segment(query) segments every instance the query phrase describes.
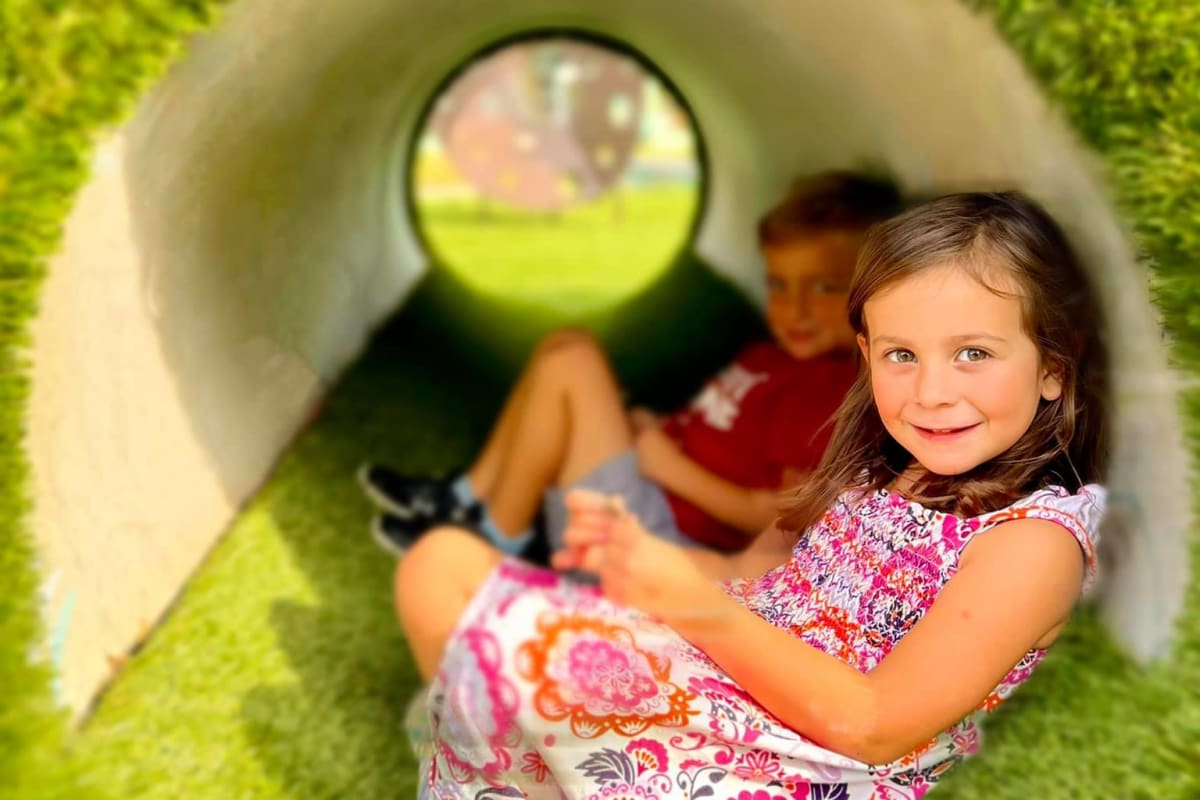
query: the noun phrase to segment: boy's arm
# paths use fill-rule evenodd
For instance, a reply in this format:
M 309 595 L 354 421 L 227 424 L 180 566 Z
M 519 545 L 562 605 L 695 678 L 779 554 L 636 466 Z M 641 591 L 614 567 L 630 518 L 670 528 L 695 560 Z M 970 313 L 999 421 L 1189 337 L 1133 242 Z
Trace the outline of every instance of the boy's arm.
M 778 515 L 778 491 L 771 489 L 754 489 L 741 486 L 719 477 L 691 459 L 658 427 L 647 427 L 639 432 L 635 443 L 639 466 L 644 475 L 675 494 L 689 501 L 715 518 L 752 537 L 765 529 Z

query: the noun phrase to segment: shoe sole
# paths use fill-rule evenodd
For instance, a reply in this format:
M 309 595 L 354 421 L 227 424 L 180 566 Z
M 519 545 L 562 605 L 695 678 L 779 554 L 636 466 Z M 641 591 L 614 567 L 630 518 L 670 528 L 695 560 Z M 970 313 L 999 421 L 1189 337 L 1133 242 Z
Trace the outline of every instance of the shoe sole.
M 389 496 L 381 491 L 370 481 L 368 476 L 369 466 L 365 464 L 359 467 L 355 473 L 356 480 L 363 492 L 376 506 L 390 514 L 407 521 L 413 519 L 413 514 L 409 509 L 398 506 Z
M 427 706 L 429 698 L 430 687 L 427 683 L 419 689 L 408 702 L 403 719 L 406 736 L 411 750 L 418 761 L 422 761 L 433 753 L 431 728 Z
M 376 544 L 384 550 L 397 557 L 402 557 L 405 553 L 408 547 L 401 547 L 385 534 L 381 527 L 381 517 L 377 514 L 372 520 L 370 528 L 372 537 Z

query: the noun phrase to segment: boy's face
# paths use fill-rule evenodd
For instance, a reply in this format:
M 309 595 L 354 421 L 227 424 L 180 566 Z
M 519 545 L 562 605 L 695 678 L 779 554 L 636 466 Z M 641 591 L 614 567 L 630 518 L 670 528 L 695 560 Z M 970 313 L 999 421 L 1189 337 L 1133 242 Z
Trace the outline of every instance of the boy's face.
M 855 345 L 855 334 L 847 319 L 848 290 L 862 234 L 854 231 L 830 231 L 803 237 L 781 244 L 764 246 L 763 251 L 767 269 L 767 323 L 777 343 L 795 359 L 810 359 L 830 352 L 851 350 Z

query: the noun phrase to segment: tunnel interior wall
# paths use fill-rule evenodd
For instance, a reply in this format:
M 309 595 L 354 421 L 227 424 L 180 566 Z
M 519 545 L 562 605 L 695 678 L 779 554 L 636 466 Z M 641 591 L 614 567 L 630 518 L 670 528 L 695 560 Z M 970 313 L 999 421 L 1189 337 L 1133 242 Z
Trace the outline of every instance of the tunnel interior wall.
M 697 253 L 754 298 L 763 294 L 752 223 L 796 174 L 832 167 L 867 167 L 890 172 L 909 193 L 1018 186 L 1046 204 L 1068 230 L 1095 280 L 1114 330 L 1117 416 L 1112 524 L 1160 535 L 1131 537 L 1118 569 L 1109 573 L 1107 608 L 1141 654 L 1161 649 L 1186 576 L 1186 461 L 1171 379 L 1142 273 L 1089 158 L 992 27 L 956 2 L 731 3 L 726 0 L 458 2 L 238 0 L 143 99 L 133 117 L 98 144 L 92 180 L 79 195 L 35 321 L 34 382 L 28 438 L 35 492 L 32 522 L 41 555 L 46 625 L 55 649 L 63 702 L 81 710 L 127 651 L 153 625 L 211 545 L 377 326 L 401 305 L 428 266 L 406 206 L 407 154 L 429 94 L 465 58 L 500 39 L 534 30 L 577 30 L 620 40 L 644 54 L 674 82 L 694 113 L 707 148 L 709 198 L 693 244 Z M 1153 598 L 1163 610 L 1157 627 L 1121 617 L 1129 596 Z

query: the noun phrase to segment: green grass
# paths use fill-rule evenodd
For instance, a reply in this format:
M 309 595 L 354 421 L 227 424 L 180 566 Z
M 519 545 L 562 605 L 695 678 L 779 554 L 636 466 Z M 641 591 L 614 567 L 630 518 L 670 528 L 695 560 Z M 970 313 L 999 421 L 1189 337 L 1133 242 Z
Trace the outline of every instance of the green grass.
M 272 480 L 214 552 L 169 617 L 102 700 L 92 724 L 72 742 L 73 759 L 62 758 L 63 715 L 53 710 L 48 669 L 27 657 L 42 637 L 37 618 L 33 549 L 26 522 L 28 468 L 21 446 L 29 372 L 23 354 L 45 264 L 60 239 L 60 226 L 85 175 L 96 131 L 121 120 L 190 32 L 207 25 L 217 0 L 140 0 L 134 4 L 0 0 L 0 398 L 0 797 L 99 797 L 278 798 L 411 796 L 411 766 L 395 729 L 414 676 L 387 609 L 388 564 L 372 551 L 363 533 L 366 509 L 345 476 L 360 456 L 370 455 L 415 468 L 441 468 L 464 459 L 480 438 L 509 371 L 539 330 L 557 319 L 547 309 L 464 301 L 455 281 L 436 276 L 329 400 L 326 412 L 286 456 Z M 1200 369 L 1200 224 L 1200 46 L 1200 7 L 1171 0 L 974 0 L 1018 51 L 1083 139 L 1108 165 L 1115 196 L 1149 263 L 1177 363 L 1191 376 Z M 985 755 L 953 776 L 938 798 L 1143 798 L 1193 800 L 1200 792 L 1200 583 L 1193 580 L 1174 657 L 1143 674 L 1117 653 L 1089 615 L 1076 624 L 1033 681 L 989 726 Z M 726 302 L 704 273 L 682 268 L 617 310 L 593 316 L 635 388 L 664 403 L 725 355 L 730 344 L 711 333 L 746 322 L 744 307 Z M 1200 398 L 1194 390 L 1185 397 L 1192 443 L 1200 420 Z M 695 314 L 663 316 L 667 300 Z
M 71 764 L 60 756 L 67 715 L 53 704 L 50 669 L 39 655 L 44 638 L 38 613 L 35 550 L 26 519 L 29 502 L 29 469 L 23 445 L 26 407 L 29 394 L 28 325 L 34 314 L 47 260 L 59 244 L 62 226 L 76 193 L 86 179 L 96 132 L 120 119 L 191 33 L 208 25 L 221 1 L 109 3 L 46 2 L 42 0 L 0 0 L 0 796 L 8 798 L 82 797 Z
M 521 297 L 529 303 L 573 314 L 609 308 L 641 291 L 666 270 L 687 243 L 697 211 L 699 192 L 685 185 L 612 191 L 598 200 L 553 214 L 524 212 L 511 207 L 466 200 L 420 200 L 417 217 L 433 252 L 469 286 L 491 297 Z

